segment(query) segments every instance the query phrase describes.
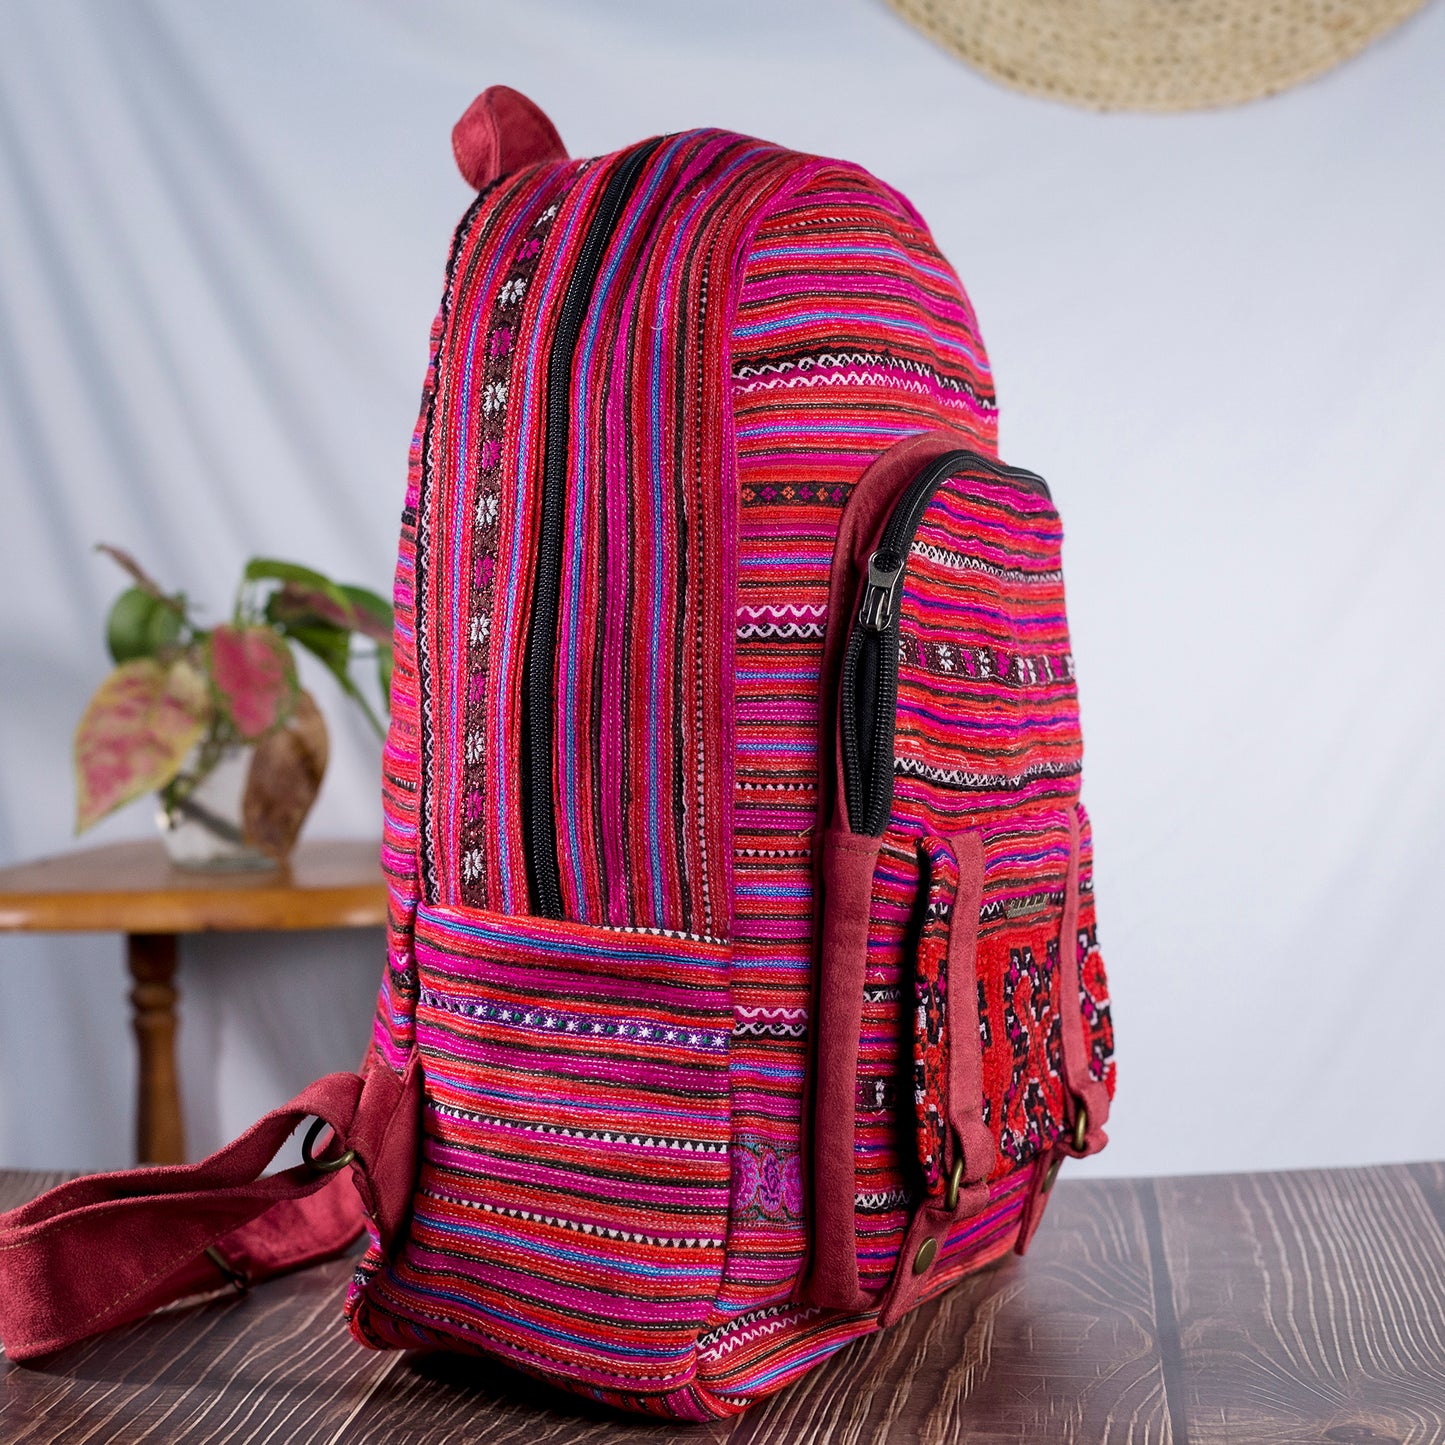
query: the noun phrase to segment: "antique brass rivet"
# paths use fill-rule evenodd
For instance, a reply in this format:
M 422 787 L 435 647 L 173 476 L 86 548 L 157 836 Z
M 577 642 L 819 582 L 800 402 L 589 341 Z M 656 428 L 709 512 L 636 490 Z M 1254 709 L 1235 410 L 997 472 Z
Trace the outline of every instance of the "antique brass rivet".
M 956 1209 L 959 1201 L 964 1167 L 963 1161 L 960 1157 L 955 1163 L 948 1178 L 945 1200 L 945 1206 L 947 1210 L 952 1211 Z
M 929 1269 L 935 1258 L 937 1251 L 937 1240 L 933 1236 L 925 1239 L 918 1249 L 914 1259 L 912 1268 L 915 1275 L 921 1275 Z
M 1080 1103 L 1077 1110 L 1072 1139 L 1074 1148 L 1079 1151 L 1083 1150 L 1086 1142 L 1088 1127 L 1088 1117 L 1086 1108 Z

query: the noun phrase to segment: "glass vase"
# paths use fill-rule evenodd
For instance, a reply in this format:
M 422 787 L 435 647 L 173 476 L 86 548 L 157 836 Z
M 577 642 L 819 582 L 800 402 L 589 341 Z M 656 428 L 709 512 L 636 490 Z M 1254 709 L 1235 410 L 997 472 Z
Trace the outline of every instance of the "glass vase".
M 180 773 L 158 796 L 160 807 L 156 818 L 166 852 L 173 866 L 187 870 L 232 872 L 271 870 L 279 867 L 278 859 L 246 842 L 243 829 L 243 801 L 254 747 L 240 745 L 223 748 L 218 756 L 208 757 L 205 749 L 196 749 Z

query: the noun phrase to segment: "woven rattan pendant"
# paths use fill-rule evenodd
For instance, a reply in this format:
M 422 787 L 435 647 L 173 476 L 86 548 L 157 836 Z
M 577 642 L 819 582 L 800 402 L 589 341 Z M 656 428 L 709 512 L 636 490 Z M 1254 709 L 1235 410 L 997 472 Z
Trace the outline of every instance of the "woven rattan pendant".
M 1180 111 L 1236 104 L 1286 89 L 1341 63 L 1422 7 L 1424 0 L 887 0 L 895 10 L 979 70 L 1021 91 L 1101 110 Z

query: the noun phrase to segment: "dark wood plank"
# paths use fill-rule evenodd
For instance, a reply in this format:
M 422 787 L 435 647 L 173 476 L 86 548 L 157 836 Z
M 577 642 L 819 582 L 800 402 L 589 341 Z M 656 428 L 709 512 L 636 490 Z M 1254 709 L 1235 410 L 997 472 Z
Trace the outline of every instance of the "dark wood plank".
M 736 1420 L 699 1428 L 632 1421 L 544 1389 L 481 1362 L 442 1357 L 412 1360 L 380 1383 L 343 1436 L 346 1445 L 431 1445 L 446 1442 L 499 1445 L 503 1442 L 735 1442 L 739 1445 L 872 1445 L 876 1442 L 944 1442 L 1169 1445 L 1172 1439 L 1154 1330 L 1154 1284 L 1136 1190 L 1130 1183 L 1062 1183 L 1027 1260 L 1013 1259 L 966 1282 L 883 1335 L 858 1342 L 794 1386 Z
M 46 1190 L 74 1176 L 70 1173 L 30 1171 L 0 1171 L 0 1212 L 6 1211 L 27 1202 Z
M 20 1445 L 77 1445 L 98 1440 L 136 1442 L 319 1442 L 335 1440 L 379 1379 L 396 1366 L 398 1357 L 362 1351 L 345 1331 L 339 1308 L 353 1262 L 343 1259 L 269 1284 L 241 1298 L 233 1293 L 159 1313 L 142 1322 L 26 1366 L 5 1366 L 0 1439 Z
M 410 1355 L 376 1387 L 334 1445 L 694 1445 L 719 1445 L 729 1439 L 734 1421 L 687 1425 L 628 1415 L 545 1386 L 484 1359 L 453 1355 Z
M 1306 1441 L 1439 1445 L 1445 1438 L 1445 1234 L 1413 1170 L 1396 1167 L 1158 1180 L 1154 1186 L 1182 1342 L 1189 1445 L 1247 1441 L 1252 1445 L 1294 1445 Z
M 738 1419 L 698 1428 L 624 1417 L 477 1359 L 369 1354 L 349 1341 L 338 1308 L 351 1263 L 343 1261 L 263 1286 L 244 1299 L 228 1295 L 168 1312 L 34 1365 L 3 1367 L 0 1439 L 9 1442 L 250 1441 L 404 1445 L 481 1442 L 814 1445 L 1000 1445 L 1020 1441 L 1067 1445 L 1263 1445 L 1334 1442 L 1340 1445 L 1443 1445 L 1445 1432 L 1445 1165 L 1410 1165 L 1383 1169 L 1150 1181 L 1062 1182 L 1031 1253 L 978 1275 L 884 1335 L 857 1343 L 795 1386 Z M 61 1176 L 0 1174 L 0 1208 L 14 1206 Z
M 1013 1258 L 971 1279 L 884 1334 L 860 1342 L 741 1420 L 733 1438 L 741 1445 L 790 1445 L 802 1439 L 836 1445 L 870 1445 L 874 1442 L 987 1445 L 1045 1442 L 1051 1445 L 1170 1445 L 1172 1438 L 1156 1336 L 1153 1280 L 1136 1189 L 1130 1181 L 1075 1182 L 1063 1179 L 1026 1259 Z
M 37 1362 L 0 1365 L 0 1439 L 8 1445 L 91 1445 L 101 1442 L 305 1442 L 334 1441 L 379 1379 L 396 1366 L 400 1357 L 366 1352 L 356 1345 L 342 1323 L 340 1307 L 354 1261 L 343 1259 L 265 1285 L 242 1297 L 229 1290 L 200 1303 L 184 1304 Z M 67 1176 L 5 1173 L 0 1174 L 0 1208 L 12 1208 Z
M 1445 1234 L 1445 1161 L 1415 1163 L 1405 1166 L 1414 1181 L 1421 1191 L 1443 1234 Z

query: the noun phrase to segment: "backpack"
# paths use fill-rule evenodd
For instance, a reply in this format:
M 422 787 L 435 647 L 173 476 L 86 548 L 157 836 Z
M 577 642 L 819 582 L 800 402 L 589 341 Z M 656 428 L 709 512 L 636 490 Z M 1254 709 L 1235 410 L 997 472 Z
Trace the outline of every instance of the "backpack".
M 734 1413 L 1031 1239 L 1061 1161 L 1100 1149 L 1114 1084 L 1111 1008 L 1096 936 L 1090 823 L 1079 801 L 1081 743 L 1060 565 L 1061 526 L 1044 480 L 997 458 L 995 393 L 972 307 L 912 205 L 863 169 L 713 129 L 661 137 L 597 160 L 573 161 L 537 107 L 501 86 L 479 96 L 453 133 L 458 165 L 479 192 L 454 234 L 411 453 L 395 587 L 395 670 L 383 772 L 389 951 L 365 1069 L 325 1077 L 205 1162 L 75 1179 L 0 1219 L 0 1327 L 11 1359 L 29 1358 L 227 1279 L 239 1285 L 342 1252 L 364 1226 L 368 1238 L 345 1304 L 354 1335 L 369 1347 L 477 1352 L 617 1407 L 698 1421 Z M 263 1174 L 287 1136 L 309 1117 L 302 1165 Z

